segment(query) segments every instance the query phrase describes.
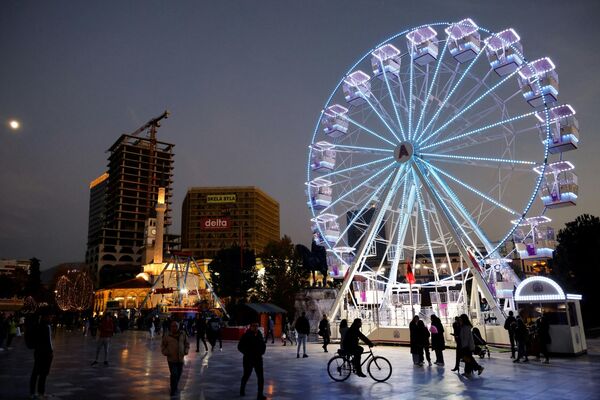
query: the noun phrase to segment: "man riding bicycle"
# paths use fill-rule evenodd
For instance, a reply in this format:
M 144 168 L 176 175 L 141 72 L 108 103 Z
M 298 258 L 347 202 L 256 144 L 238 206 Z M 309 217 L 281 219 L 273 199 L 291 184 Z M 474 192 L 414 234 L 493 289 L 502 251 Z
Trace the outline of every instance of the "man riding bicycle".
M 370 347 L 375 346 L 360 330 L 362 323 L 361 318 L 356 318 L 346 333 L 342 344 L 345 354 L 353 356 L 353 362 L 356 373 L 359 377 L 366 377 L 361 368 L 361 356 L 363 352 L 363 347 L 359 346 L 359 339 L 361 340 Z

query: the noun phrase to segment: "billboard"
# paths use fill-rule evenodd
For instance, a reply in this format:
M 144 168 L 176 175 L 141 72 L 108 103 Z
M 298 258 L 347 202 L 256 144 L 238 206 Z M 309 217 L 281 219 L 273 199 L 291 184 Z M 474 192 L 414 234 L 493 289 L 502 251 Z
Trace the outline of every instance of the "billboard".
M 227 230 L 231 228 L 232 224 L 230 218 L 226 217 L 205 217 L 200 219 L 200 227 L 202 230 L 211 231 Z
M 207 203 L 235 203 L 236 201 L 236 194 L 217 194 L 215 195 L 207 195 L 206 200 Z

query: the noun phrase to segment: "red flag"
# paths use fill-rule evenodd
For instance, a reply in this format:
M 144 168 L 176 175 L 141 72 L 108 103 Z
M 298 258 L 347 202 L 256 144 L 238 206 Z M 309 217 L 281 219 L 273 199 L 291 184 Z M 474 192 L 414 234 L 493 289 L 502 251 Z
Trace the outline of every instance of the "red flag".
M 405 276 L 408 283 L 411 284 L 411 285 L 416 283 L 416 282 L 412 269 L 409 259 L 407 262 L 406 274 Z

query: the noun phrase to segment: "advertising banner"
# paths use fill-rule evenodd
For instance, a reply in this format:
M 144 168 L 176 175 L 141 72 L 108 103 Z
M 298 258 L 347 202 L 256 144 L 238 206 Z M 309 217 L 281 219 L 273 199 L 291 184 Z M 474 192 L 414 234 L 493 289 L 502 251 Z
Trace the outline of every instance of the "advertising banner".
M 207 195 L 206 200 L 207 203 L 235 203 L 236 201 L 236 194 L 218 194 L 216 195 Z
M 231 228 L 231 219 L 227 217 L 204 217 L 206 218 L 201 218 L 200 223 L 201 230 L 212 231 L 227 230 Z

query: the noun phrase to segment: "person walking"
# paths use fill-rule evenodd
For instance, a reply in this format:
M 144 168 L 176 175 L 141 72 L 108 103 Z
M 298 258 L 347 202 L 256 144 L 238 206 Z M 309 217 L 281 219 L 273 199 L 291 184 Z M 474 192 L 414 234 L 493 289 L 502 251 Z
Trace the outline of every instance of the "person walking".
M 327 318 L 327 314 L 323 314 L 323 317 L 319 324 L 319 332 L 318 330 L 319 335 L 323 337 L 323 348 L 325 353 L 327 353 L 328 352 L 327 347 L 330 342 L 331 334 L 330 324 Z
M 413 365 L 418 366 L 423 366 L 423 342 L 421 329 L 419 327 L 419 318 L 416 314 L 412 320 L 409 324 L 410 344 L 410 350 L 412 357 Z
M 184 359 L 189 351 L 189 344 L 185 330 L 181 329 L 177 321 L 171 321 L 168 334 L 163 336 L 161 344 L 161 351 L 163 355 L 167 357 L 170 374 L 170 392 L 171 396 L 175 395 L 178 390 L 178 384 L 183 371 Z
M 340 322 L 339 328 L 340 338 L 340 350 L 344 350 L 343 344 L 345 336 L 349 328 L 347 319 L 342 319 Z
M 480 376 L 484 369 L 484 367 L 478 364 L 473 356 L 473 350 L 475 349 L 475 345 L 472 332 L 472 325 L 466 314 L 462 314 L 460 317 L 460 338 L 461 348 L 460 352 L 465 364 L 465 369 L 462 375 L 466 377 L 469 377 L 473 371 L 477 371 Z
M 539 350 L 541 354 L 545 357 L 544 363 L 549 365 L 549 355 L 548 346 L 551 342 L 551 338 L 549 330 L 550 328 L 546 318 L 543 314 L 536 321 L 536 325 L 540 346 Z M 537 358 L 539 359 L 539 354 Z
M 425 358 L 427 361 L 429 366 L 432 366 L 431 358 L 429 349 L 430 343 L 429 339 L 430 337 L 430 333 L 429 329 L 425 325 L 424 320 L 419 320 L 418 322 L 419 334 L 421 342 L 421 346 L 425 354 Z M 421 363 L 425 363 L 422 357 L 421 359 Z
M 343 345 L 344 350 L 348 355 L 352 355 L 354 359 L 352 359 L 357 376 L 362 377 L 367 377 L 362 371 L 361 358 L 364 349 L 359 344 L 359 339 L 361 340 L 370 347 L 375 346 L 360 330 L 363 321 L 359 318 L 356 318 L 344 336 Z
M 517 325 L 515 331 L 515 337 L 518 347 L 518 351 L 517 358 L 512 362 L 519 363 L 523 357 L 523 362 L 528 362 L 527 347 L 527 342 L 529 338 L 529 334 L 528 329 L 521 317 L 517 315 L 516 320 Z
M 270 336 L 272 340 L 272 344 L 274 344 L 274 321 L 272 317 L 272 316 L 269 315 L 267 323 L 267 332 L 265 336 L 265 344 L 268 340 L 269 336 Z
M 293 344 L 294 346 L 294 341 L 293 341 L 291 336 L 292 336 L 289 322 L 288 322 L 286 317 L 285 316 L 282 325 L 282 330 L 283 330 L 281 338 L 282 338 L 283 346 L 286 346 L 287 342 L 288 340 L 292 346 Z
M 515 357 L 515 353 L 516 349 L 515 344 L 515 332 L 517 324 L 513 311 L 509 311 L 508 316 L 505 321 L 504 325 L 504 329 L 508 331 L 509 339 L 511 350 L 511 358 L 514 359 Z
M 150 340 L 153 340 L 155 335 L 155 326 L 153 320 L 153 318 L 152 317 L 149 321 L 149 336 Z
M 440 319 L 435 314 L 431 314 L 431 324 L 430 328 L 431 336 L 431 347 L 434 351 L 436 356 L 436 361 L 433 363 L 439 366 L 444 366 L 443 350 L 445 350 L 444 328 L 442 323 Z
M 7 339 L 5 347 L 6 351 L 12 349 L 11 345 L 13 340 L 17 333 L 17 322 L 14 314 L 8 318 L 8 324 Z
M 207 326 L 206 321 L 201 313 L 198 313 L 194 321 L 196 332 L 196 352 L 199 352 L 199 344 L 202 340 L 206 352 L 208 351 L 208 347 L 206 341 L 206 336 Z
M 112 318 L 109 313 L 105 313 L 102 318 L 99 329 L 99 339 L 96 351 L 96 355 L 95 359 L 92 363 L 92 365 L 96 365 L 98 363 L 98 359 L 100 351 L 103 347 L 104 351 L 104 365 L 108 367 L 108 355 L 110 344 L 111 339 L 114 334 L 115 326 Z
M 39 323 L 35 323 L 29 328 L 33 330 L 32 338 L 32 342 L 34 350 L 34 363 L 31 375 L 29 388 L 31 397 L 35 398 L 39 397 L 44 398 L 45 394 L 45 386 L 47 377 L 49 373 L 53 358 L 52 328 L 51 323 L 52 316 L 49 309 L 45 308 L 40 311 L 40 319 Z
M 219 350 L 222 351 L 221 327 L 221 322 L 220 318 L 213 314 L 212 318 L 208 321 L 207 334 L 207 338 L 211 346 L 211 351 L 214 351 L 215 346 L 218 339 L 219 345 Z
M 302 345 L 303 351 L 303 358 L 307 358 L 308 356 L 306 352 L 306 346 L 307 338 L 310 332 L 310 324 L 303 311 L 296 321 L 294 327 L 294 328 L 298 334 L 297 349 L 297 358 L 301 357 L 300 356 L 300 348 Z
M 460 318 L 457 316 L 454 321 L 452 325 L 453 331 L 452 335 L 454 338 L 456 346 L 455 353 L 455 365 L 452 371 L 459 372 L 460 363 L 461 357 L 460 350 L 461 346 L 460 339 Z
M 257 400 L 262 400 L 266 399 L 263 393 L 264 384 L 263 363 L 262 355 L 264 355 L 266 348 L 266 344 L 258 328 L 258 322 L 253 322 L 250 327 L 242 336 L 238 344 L 238 349 L 243 355 L 243 375 L 241 381 L 240 392 L 240 396 L 245 396 L 245 387 L 253 369 L 255 371 L 257 379 L 257 384 L 258 388 L 257 395 Z

